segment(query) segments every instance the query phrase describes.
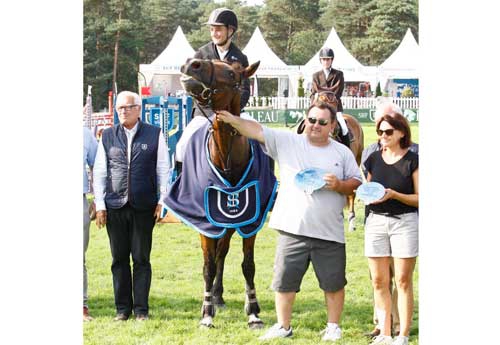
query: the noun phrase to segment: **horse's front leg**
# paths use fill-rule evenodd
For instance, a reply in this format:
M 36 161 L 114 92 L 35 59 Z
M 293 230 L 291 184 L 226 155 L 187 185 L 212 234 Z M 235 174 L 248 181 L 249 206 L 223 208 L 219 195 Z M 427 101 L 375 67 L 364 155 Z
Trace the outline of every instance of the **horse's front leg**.
M 225 308 L 225 303 L 223 297 L 224 288 L 223 287 L 223 276 L 225 261 L 225 259 L 229 250 L 231 238 L 235 230 L 228 230 L 224 237 L 218 240 L 217 243 L 215 264 L 216 266 L 216 272 L 214 284 L 212 288 L 212 292 L 214 305 L 218 308 Z
M 201 310 L 202 318 L 200 322 L 200 326 L 209 327 L 213 327 L 213 318 L 215 315 L 215 309 L 212 298 L 212 289 L 216 271 L 215 259 L 217 240 L 200 235 L 201 241 L 201 247 L 203 251 L 204 264 L 203 269 L 203 275 L 205 283 L 205 288 L 203 302 Z
M 251 236 L 253 237 L 243 239 L 243 256 L 242 269 L 246 284 L 245 312 L 249 317 L 248 326 L 252 329 L 258 329 L 264 326 L 263 322 L 257 317 L 260 312 L 260 307 L 258 303 L 254 281 L 255 272 L 254 251 L 256 236 Z
M 351 232 L 356 230 L 355 223 L 355 212 L 354 208 L 355 204 L 355 194 L 348 196 L 348 207 L 349 211 L 348 222 L 348 230 L 351 231 Z

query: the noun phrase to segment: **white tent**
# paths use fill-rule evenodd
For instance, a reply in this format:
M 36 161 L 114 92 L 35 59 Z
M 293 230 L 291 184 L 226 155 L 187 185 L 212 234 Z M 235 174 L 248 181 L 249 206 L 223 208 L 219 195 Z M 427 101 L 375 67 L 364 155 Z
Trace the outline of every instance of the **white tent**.
M 273 52 L 267 44 L 259 28 L 257 26 L 252 36 L 243 51 L 243 53 L 248 57 L 249 65 L 260 60 L 260 64 L 255 76 L 259 78 L 278 78 L 278 95 L 282 96 L 285 89 L 289 89 L 289 96 L 294 96 L 297 88 L 296 86 L 291 88 L 289 86 L 289 81 L 292 81 L 292 76 L 298 76 L 299 72 L 299 66 L 288 66 Z
M 192 58 L 195 52 L 187 40 L 180 26 L 179 25 L 172 39 L 162 53 L 150 64 L 140 64 L 139 70 L 146 80 L 139 79 L 140 85 L 144 84 L 151 87 L 153 95 L 164 95 L 168 92 L 175 93 L 176 90 L 181 90 L 180 77 L 180 67 L 185 63 L 188 58 Z
M 376 84 L 376 73 L 372 67 L 364 67 L 344 46 L 334 28 L 333 26 L 330 32 L 322 47 L 327 47 L 333 49 L 334 53 L 334 59 L 332 65 L 333 68 L 340 70 L 344 73 L 344 81 L 369 81 L 373 88 Z M 321 63 L 319 59 L 319 50 L 305 65 L 301 67 L 301 71 L 304 76 L 305 84 L 306 86 L 312 81 L 312 74 L 322 69 Z
M 409 28 L 408 29 L 403 39 L 397 48 L 378 68 L 379 78 L 382 87 L 383 89 L 389 79 L 419 79 L 419 70 L 420 50 L 418 45 Z

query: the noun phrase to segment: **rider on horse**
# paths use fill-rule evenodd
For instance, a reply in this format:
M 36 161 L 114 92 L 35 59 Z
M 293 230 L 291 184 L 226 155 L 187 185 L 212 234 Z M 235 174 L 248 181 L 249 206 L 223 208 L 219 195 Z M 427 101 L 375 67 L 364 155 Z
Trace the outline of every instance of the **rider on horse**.
M 218 8 L 212 11 L 206 24 L 210 26 L 210 33 L 212 41 L 201 47 L 194 56 L 194 58 L 201 59 L 220 60 L 232 63 L 236 61 L 240 63 L 244 67 L 248 67 L 249 65 L 247 56 L 232 42 L 234 35 L 238 29 L 238 20 L 236 15 L 232 10 L 225 8 Z M 246 78 L 242 83 L 240 91 L 241 95 L 240 106 L 241 110 L 245 107 L 250 96 L 250 81 Z
M 342 115 L 343 109 L 341 99 L 344 87 L 344 76 L 342 71 L 334 69 L 331 67 L 334 57 L 333 49 L 325 47 L 320 50 L 319 57 L 323 69 L 313 74 L 311 97 L 311 102 L 313 102 L 321 91 L 329 91 L 335 94 L 338 101 L 337 112 L 337 121 L 341 128 L 339 135 L 342 143 L 349 147 L 350 147 L 350 139 L 348 127 Z
M 232 10 L 220 7 L 212 11 L 206 24 L 210 27 L 210 31 L 211 41 L 203 46 L 195 53 L 194 58 L 198 59 L 219 60 L 225 61 L 229 63 L 238 62 L 244 67 L 248 67 L 249 65 L 247 56 L 232 42 L 234 35 L 238 29 L 238 20 L 236 15 Z M 185 147 L 191 136 L 196 130 L 204 125 L 207 121 L 205 117 L 212 117 L 213 113 L 209 106 L 198 105 L 197 102 L 193 110 L 193 117 L 186 127 L 182 136 L 176 147 L 176 169 L 179 173 L 182 169 L 182 162 Z M 241 84 L 240 89 L 241 98 L 240 103 L 241 112 L 247 103 L 250 96 L 250 83 L 248 79 L 244 79 Z

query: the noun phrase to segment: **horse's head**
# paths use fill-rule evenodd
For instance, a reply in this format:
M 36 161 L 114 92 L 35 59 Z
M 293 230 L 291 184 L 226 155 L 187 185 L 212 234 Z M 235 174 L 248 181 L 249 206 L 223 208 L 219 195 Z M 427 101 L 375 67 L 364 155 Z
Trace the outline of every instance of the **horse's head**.
M 218 110 L 227 110 L 238 117 L 240 113 L 240 88 L 243 80 L 254 74 L 260 63 L 259 61 L 245 68 L 238 62 L 231 64 L 217 60 L 188 59 L 181 69 L 183 76 L 181 80 L 184 89 L 201 105 L 210 107 L 214 112 Z M 210 158 L 214 164 L 231 183 L 236 183 L 242 175 L 249 160 L 250 149 L 247 138 L 241 136 L 228 124 L 214 120 L 211 124 L 212 134 L 209 141 Z
M 333 106 L 333 108 L 337 110 L 338 109 L 339 101 L 334 92 L 327 90 L 322 90 L 320 86 L 319 91 L 315 96 L 315 100 L 319 100 L 329 104 L 329 105 Z
M 318 93 L 315 94 L 313 99 L 312 102 L 313 103 L 317 101 L 321 101 L 326 103 L 333 107 L 337 112 L 338 109 L 339 101 L 334 92 L 331 91 L 326 88 L 319 87 L 318 89 Z M 305 122 L 303 118 L 297 127 L 296 132 L 301 135 L 304 131 L 305 127 Z M 336 135 L 336 134 L 332 132 L 332 136 Z
M 202 105 L 208 106 L 214 110 L 227 110 L 231 112 L 235 115 L 239 115 L 240 111 L 240 89 L 243 79 L 248 78 L 254 74 L 260 64 L 260 60 L 244 69 L 239 62 L 235 62 L 232 64 L 217 60 L 188 59 L 186 63 L 181 68 L 182 76 L 181 81 L 184 89 Z

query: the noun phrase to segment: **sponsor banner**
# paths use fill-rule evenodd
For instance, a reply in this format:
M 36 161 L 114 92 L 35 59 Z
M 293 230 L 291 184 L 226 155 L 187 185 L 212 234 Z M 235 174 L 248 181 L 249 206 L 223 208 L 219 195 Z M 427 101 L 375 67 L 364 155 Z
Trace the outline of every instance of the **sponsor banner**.
M 246 112 L 254 119 L 261 123 L 271 123 L 291 125 L 295 123 L 300 119 L 305 116 L 306 109 L 258 109 L 246 108 Z M 344 109 L 344 113 L 354 116 L 360 123 L 375 123 L 374 117 L 375 109 L 367 109 Z M 403 115 L 407 118 L 410 123 L 416 123 L 419 119 L 419 109 L 403 109 Z

